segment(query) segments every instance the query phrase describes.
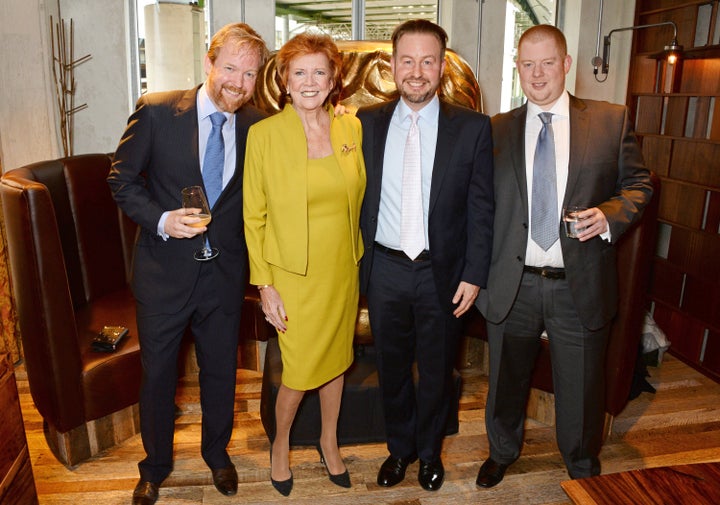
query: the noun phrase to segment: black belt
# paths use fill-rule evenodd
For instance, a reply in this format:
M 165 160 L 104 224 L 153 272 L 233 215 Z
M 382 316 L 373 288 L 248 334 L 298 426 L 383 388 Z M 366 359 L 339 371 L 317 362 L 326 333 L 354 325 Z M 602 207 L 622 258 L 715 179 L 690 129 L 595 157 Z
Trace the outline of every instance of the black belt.
M 424 250 L 414 259 L 409 258 L 406 253 L 402 251 L 389 248 L 379 243 L 375 242 L 375 249 L 387 254 L 405 259 L 409 261 L 420 262 L 430 260 L 430 253 L 428 250 Z
M 535 274 L 545 278 L 556 280 L 561 279 L 565 279 L 565 270 L 561 268 L 545 267 L 539 267 L 524 265 L 524 272 Z

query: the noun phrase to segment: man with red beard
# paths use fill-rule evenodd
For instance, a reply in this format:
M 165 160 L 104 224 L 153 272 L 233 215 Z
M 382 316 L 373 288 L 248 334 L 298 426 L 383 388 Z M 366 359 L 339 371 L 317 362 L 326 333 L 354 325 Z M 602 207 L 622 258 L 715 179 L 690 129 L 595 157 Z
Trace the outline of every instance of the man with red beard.
M 398 26 L 392 35 L 393 53 L 390 66 L 401 98 L 359 110 L 358 115 L 363 127 L 363 146 L 367 175 L 367 187 L 360 220 L 366 252 L 361 263 L 361 290 L 367 295 L 371 328 L 374 338 L 383 399 L 387 444 L 390 454 L 379 470 L 377 484 L 389 487 L 403 481 L 408 465 L 419 459 L 418 481 L 425 490 L 439 490 L 445 476 L 440 454 L 448 417 L 455 394 L 452 373 L 461 326 L 460 317 L 471 307 L 481 287 L 486 287 L 491 252 L 494 204 L 492 139 L 489 117 L 474 111 L 450 104 L 436 95 L 445 67 L 446 33 L 440 26 L 425 20 L 410 20 Z M 417 363 L 418 383 L 413 383 L 412 363 Z
M 201 86 L 188 90 L 151 93 L 140 98 L 118 146 L 108 181 L 118 205 L 140 228 L 135 250 L 132 285 L 137 304 L 137 320 L 143 369 L 140 403 L 141 433 L 146 456 L 139 464 L 140 479 L 133 493 L 133 505 L 152 505 L 158 500 L 158 488 L 172 470 L 177 362 L 180 343 L 188 325 L 194 334 L 201 392 L 202 422 L 201 454 L 212 473 L 214 485 L 224 496 L 237 493 L 237 473 L 226 449 L 232 433 L 240 314 L 246 280 L 247 251 L 243 233 L 242 184 L 247 130 L 266 115 L 246 102 L 253 96 L 257 75 L 268 54 L 265 43 L 253 29 L 241 22 L 223 27 L 214 35 L 203 64 L 208 78 Z M 212 224 L 201 226 L 195 209 L 182 209 L 182 189 L 191 186 L 204 186 L 210 201 Z M 210 261 L 196 261 L 193 253 L 203 245 L 204 237 L 220 254 Z M 214 182 L 207 179 L 210 172 L 217 174 Z

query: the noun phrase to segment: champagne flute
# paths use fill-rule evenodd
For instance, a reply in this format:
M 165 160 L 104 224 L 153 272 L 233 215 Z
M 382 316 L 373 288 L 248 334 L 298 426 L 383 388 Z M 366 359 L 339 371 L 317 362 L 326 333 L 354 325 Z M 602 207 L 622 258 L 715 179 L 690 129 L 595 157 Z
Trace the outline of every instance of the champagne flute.
M 191 186 L 182 189 L 182 207 L 188 209 L 196 209 L 195 213 L 187 215 L 200 218 L 200 221 L 187 225 L 193 227 L 200 227 L 207 226 L 211 220 L 211 214 L 207 200 L 202 187 L 200 186 Z M 204 232 L 202 234 L 202 248 L 195 251 L 194 255 L 194 259 L 198 261 L 207 261 L 216 257 L 219 253 L 217 248 L 210 247 Z

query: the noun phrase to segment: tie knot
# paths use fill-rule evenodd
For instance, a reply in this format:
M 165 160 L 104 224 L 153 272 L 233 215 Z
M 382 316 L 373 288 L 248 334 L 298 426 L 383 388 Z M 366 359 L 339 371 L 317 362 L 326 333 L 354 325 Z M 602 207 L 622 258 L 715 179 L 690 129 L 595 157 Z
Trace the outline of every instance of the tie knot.
M 552 123 L 552 119 L 553 113 L 547 112 L 543 112 L 539 114 L 539 117 L 543 124 L 547 125 Z
M 419 117 L 419 113 L 415 111 L 412 111 L 409 115 L 411 122 L 411 124 L 416 125 L 418 121 Z
M 210 119 L 212 123 L 213 127 L 220 127 L 223 125 L 227 118 L 226 117 L 223 113 L 219 112 L 215 112 L 210 115 Z

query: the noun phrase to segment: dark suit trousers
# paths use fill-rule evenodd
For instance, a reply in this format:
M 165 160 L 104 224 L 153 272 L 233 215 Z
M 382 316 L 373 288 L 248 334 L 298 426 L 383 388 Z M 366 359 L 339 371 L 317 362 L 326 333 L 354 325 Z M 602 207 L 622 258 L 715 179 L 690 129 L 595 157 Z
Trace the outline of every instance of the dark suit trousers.
M 214 289 L 212 261 L 202 265 L 201 272 L 187 305 L 176 314 L 163 314 L 150 307 L 138 304 L 137 316 L 143 369 L 143 378 L 140 397 L 140 421 L 143 444 L 147 455 L 139 464 L 141 479 L 161 483 L 172 472 L 175 407 L 179 347 L 186 327 L 190 323 L 194 338 L 199 371 L 200 396 L 202 412 L 202 432 L 201 453 L 208 466 L 213 469 L 227 467 L 231 462 L 226 451 L 232 432 L 234 411 L 240 305 L 238 300 L 238 311 L 229 314 L 220 309 L 220 299 Z
M 430 261 L 415 262 L 375 250 L 367 295 L 370 321 L 375 343 L 380 383 L 382 391 L 388 450 L 395 457 L 407 457 L 416 454 L 425 462 L 432 462 L 440 459 L 447 418 L 453 395 L 452 373 L 460 329 L 459 321 L 441 308 L 436 290 Z M 413 379 L 413 363 L 416 359 L 418 380 L 416 389 Z
M 599 453 L 601 448 L 604 419 L 604 361 L 609 325 L 598 331 L 589 331 L 583 327 L 577 315 L 567 281 L 547 279 L 535 274 L 524 273 L 517 298 L 507 319 L 501 324 L 488 324 L 490 359 L 489 389 L 486 410 L 486 424 L 490 446 L 490 456 L 496 461 L 507 464 L 514 462 L 519 456 L 523 440 L 526 407 L 533 367 L 540 347 L 542 330 L 547 329 L 551 356 L 556 415 L 556 433 L 558 445 L 571 478 L 589 477 L 600 473 Z

